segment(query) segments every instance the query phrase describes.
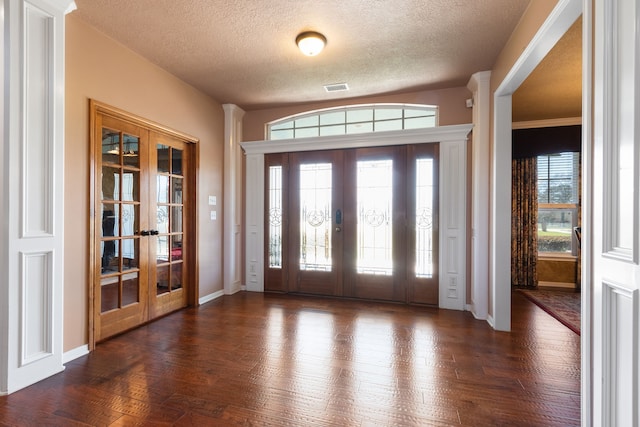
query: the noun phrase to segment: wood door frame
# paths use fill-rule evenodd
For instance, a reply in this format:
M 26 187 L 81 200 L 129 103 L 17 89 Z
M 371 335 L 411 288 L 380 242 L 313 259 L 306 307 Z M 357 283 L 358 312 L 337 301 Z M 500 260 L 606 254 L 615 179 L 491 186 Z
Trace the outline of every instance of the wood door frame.
M 196 203 L 198 191 L 199 151 L 199 139 L 184 133 L 90 98 L 89 103 L 89 233 L 88 304 L 88 346 L 90 351 L 95 350 L 96 340 L 95 324 L 94 317 L 96 312 L 95 299 L 96 249 L 96 189 L 97 175 L 96 126 L 96 115 L 103 115 L 134 124 L 149 130 L 181 139 L 192 145 L 193 149 L 189 150 L 188 156 L 195 167 L 190 180 L 192 190 L 187 196 L 187 201 L 192 207 L 185 232 L 191 236 L 189 250 L 192 255 L 189 263 L 185 267 L 192 280 L 187 293 L 187 306 L 198 306 L 199 284 L 197 271 L 198 247 L 197 218 L 196 212 L 197 208 Z
M 265 155 L 264 199 L 267 210 L 264 216 L 265 237 L 264 241 L 265 291 L 276 292 L 296 292 L 344 297 L 394 301 L 411 304 L 438 305 L 439 245 L 438 227 L 439 207 L 439 143 L 381 146 L 304 152 L 274 153 Z M 337 285 L 331 292 L 303 291 L 296 286 L 301 271 L 291 271 L 292 264 L 299 256 L 297 248 L 299 237 L 296 231 L 299 220 L 296 208 L 289 204 L 291 200 L 296 201 L 296 195 L 289 191 L 296 186 L 298 179 L 295 166 L 300 164 L 300 155 L 304 160 L 321 159 L 334 159 L 333 164 L 339 167 L 339 171 L 334 170 L 333 177 L 343 177 L 335 182 L 340 189 L 339 203 L 333 194 L 334 210 L 342 210 L 341 230 L 339 234 L 333 233 L 335 245 L 342 246 L 333 255 L 339 279 L 330 280 Z M 358 220 L 356 211 L 357 187 L 357 164 L 359 160 L 388 159 L 393 160 L 393 246 L 394 272 L 390 280 L 386 277 L 361 276 L 356 271 L 356 232 Z M 409 214 L 416 210 L 416 186 L 408 184 L 416 181 L 416 159 L 429 158 L 434 161 L 433 172 L 433 229 L 435 233 L 433 240 L 434 255 L 433 276 L 427 279 L 409 274 L 416 262 L 416 224 L 415 215 Z M 269 268 L 270 224 L 269 169 L 272 165 L 282 167 L 281 188 L 282 266 L 278 268 Z M 363 280 L 368 283 L 362 287 Z M 339 259 L 334 258 L 340 253 Z

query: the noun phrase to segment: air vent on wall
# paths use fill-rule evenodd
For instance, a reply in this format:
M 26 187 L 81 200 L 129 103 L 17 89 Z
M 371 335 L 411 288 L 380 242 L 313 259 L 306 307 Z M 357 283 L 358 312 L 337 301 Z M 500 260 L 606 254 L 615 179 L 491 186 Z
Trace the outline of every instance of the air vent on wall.
M 339 83 L 335 84 L 329 84 L 324 86 L 326 92 L 330 92 L 347 91 L 349 90 L 347 83 Z

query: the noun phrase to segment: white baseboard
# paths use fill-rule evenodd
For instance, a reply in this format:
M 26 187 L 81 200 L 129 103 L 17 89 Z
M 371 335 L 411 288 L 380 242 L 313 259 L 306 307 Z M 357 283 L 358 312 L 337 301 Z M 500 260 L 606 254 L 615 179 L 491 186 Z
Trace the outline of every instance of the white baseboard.
M 495 329 L 495 322 L 493 316 L 489 315 L 488 314 L 486 320 L 489 325 L 494 329 Z
M 198 302 L 200 306 L 201 305 L 214 300 L 224 295 L 224 290 L 220 290 L 205 296 L 201 297 L 200 297 Z
M 487 320 L 487 317 L 485 316 L 479 316 L 475 310 L 475 308 L 474 304 L 468 304 L 466 307 L 466 311 L 469 311 L 473 315 L 475 319 L 480 320 Z
M 85 355 L 89 354 L 89 349 L 88 345 L 83 345 L 68 351 L 63 354 L 63 364 L 65 364 L 76 359 Z

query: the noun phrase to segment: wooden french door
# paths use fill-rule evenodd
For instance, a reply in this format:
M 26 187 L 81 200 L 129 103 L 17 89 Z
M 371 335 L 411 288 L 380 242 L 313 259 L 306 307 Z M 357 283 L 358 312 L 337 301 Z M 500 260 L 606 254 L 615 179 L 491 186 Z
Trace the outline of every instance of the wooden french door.
M 118 117 L 96 113 L 94 130 L 95 192 L 93 199 L 95 203 L 94 241 L 93 320 L 94 341 L 99 341 L 187 305 L 189 285 L 193 281 L 190 235 L 187 231 L 192 227 L 193 182 L 193 159 L 189 143 L 175 136 L 166 134 Z
M 432 304 L 438 304 L 437 256 L 437 169 L 437 144 L 383 147 L 267 155 L 266 160 L 266 259 L 265 290 L 279 291 Z

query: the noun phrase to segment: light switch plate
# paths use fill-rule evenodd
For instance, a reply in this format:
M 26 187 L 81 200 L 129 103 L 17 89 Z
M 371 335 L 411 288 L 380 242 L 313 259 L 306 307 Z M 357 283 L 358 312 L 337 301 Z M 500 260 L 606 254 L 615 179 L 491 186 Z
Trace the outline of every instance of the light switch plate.
M 217 203 L 217 197 L 215 196 L 211 196 L 211 194 L 208 198 L 208 204 L 211 205 L 216 205 Z
M 210 214 L 211 220 L 216 220 L 217 218 L 217 212 L 215 211 L 211 211 Z

